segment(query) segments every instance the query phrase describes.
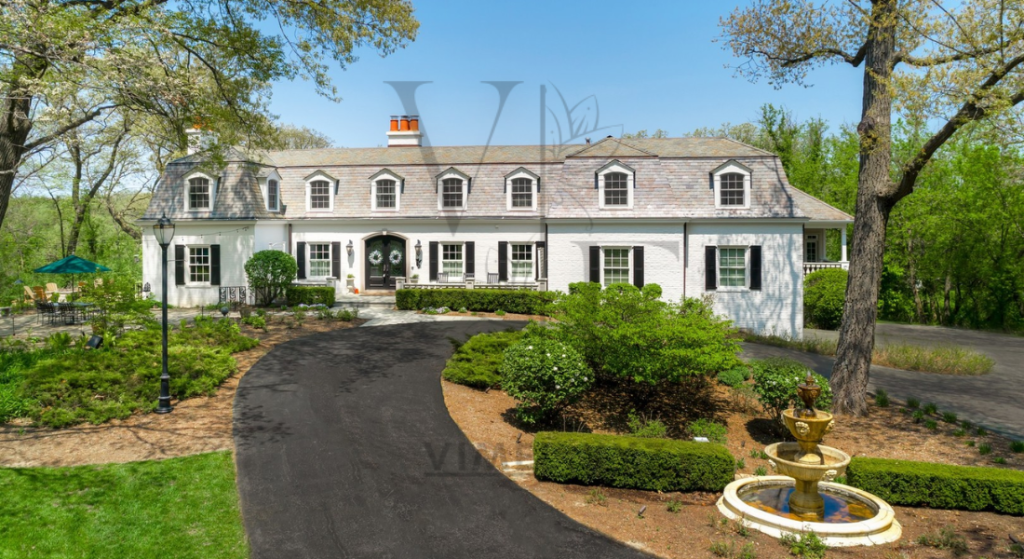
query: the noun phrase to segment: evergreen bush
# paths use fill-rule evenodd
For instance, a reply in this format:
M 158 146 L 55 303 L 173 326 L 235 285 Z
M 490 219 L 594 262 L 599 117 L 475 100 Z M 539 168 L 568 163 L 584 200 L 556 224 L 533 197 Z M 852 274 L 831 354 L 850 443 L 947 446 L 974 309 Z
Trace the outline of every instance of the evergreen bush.
M 269 306 L 277 299 L 284 295 L 287 288 L 296 278 L 297 272 L 297 264 L 294 257 L 284 252 L 276 250 L 266 250 L 257 252 L 246 262 L 244 266 L 256 305 Z
M 521 331 L 508 331 L 477 334 L 464 343 L 459 344 L 454 353 L 447 363 L 442 375 L 447 381 L 477 388 L 486 388 L 498 385 L 501 379 L 499 369 L 502 363 L 504 352 L 509 346 L 520 340 L 523 335 Z
M 805 322 L 810 326 L 827 330 L 836 330 L 841 323 L 848 275 L 848 271 L 837 268 L 827 268 L 808 274 L 804 279 L 804 312 Z
M 322 286 L 297 286 L 291 285 L 286 288 L 287 305 L 294 306 L 302 304 L 307 305 L 313 305 L 320 304 L 329 307 L 335 303 L 335 288 Z
M 548 307 L 554 301 L 557 294 L 553 292 L 540 292 L 528 290 L 442 289 L 401 289 L 396 292 L 396 305 L 399 310 L 419 310 L 425 308 L 435 308 L 446 307 L 450 309 L 464 309 L 475 312 L 494 312 L 500 310 L 512 313 L 534 315 L 547 315 L 549 311 Z

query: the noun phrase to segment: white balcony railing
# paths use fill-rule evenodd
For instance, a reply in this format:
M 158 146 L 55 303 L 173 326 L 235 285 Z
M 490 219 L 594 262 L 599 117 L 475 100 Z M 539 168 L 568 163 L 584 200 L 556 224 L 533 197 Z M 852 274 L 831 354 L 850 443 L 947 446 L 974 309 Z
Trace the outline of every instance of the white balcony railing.
M 819 270 L 826 269 L 836 268 L 845 270 L 849 269 L 849 261 L 845 261 L 841 262 L 803 262 L 804 275 L 806 275 Z

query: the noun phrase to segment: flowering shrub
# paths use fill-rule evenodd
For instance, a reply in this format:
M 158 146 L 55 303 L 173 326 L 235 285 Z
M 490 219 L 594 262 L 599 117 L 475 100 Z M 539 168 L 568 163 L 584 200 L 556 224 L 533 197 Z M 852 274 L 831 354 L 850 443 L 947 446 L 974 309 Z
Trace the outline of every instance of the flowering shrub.
M 782 358 L 771 358 L 764 360 L 755 360 L 750 363 L 753 367 L 754 389 L 762 406 L 767 414 L 776 421 L 779 429 L 783 426 L 781 418 L 782 411 L 796 405 L 803 406 L 797 396 L 797 386 L 803 382 L 809 369 L 795 360 Z M 812 372 L 812 376 L 821 388 L 821 393 L 815 404 L 816 409 L 830 410 L 832 401 L 832 392 L 828 382 L 824 377 Z
M 527 337 L 506 349 L 500 371 L 503 389 L 511 396 L 520 401 L 515 410 L 517 418 L 527 424 L 533 424 L 548 418 L 563 407 L 576 401 L 593 384 L 594 376 L 580 353 L 563 343 L 543 336 L 534 335 Z

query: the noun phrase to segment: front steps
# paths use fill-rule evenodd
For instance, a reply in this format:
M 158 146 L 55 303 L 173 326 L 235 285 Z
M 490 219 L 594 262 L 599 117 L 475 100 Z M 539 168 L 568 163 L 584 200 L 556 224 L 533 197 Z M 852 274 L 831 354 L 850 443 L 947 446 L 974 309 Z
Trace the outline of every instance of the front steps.
M 336 297 L 335 307 L 347 308 L 364 309 L 368 310 L 373 309 L 380 309 L 389 310 L 395 308 L 395 297 L 393 294 L 385 295 L 372 295 L 362 294 L 358 295 L 350 294 L 345 294 L 340 296 Z

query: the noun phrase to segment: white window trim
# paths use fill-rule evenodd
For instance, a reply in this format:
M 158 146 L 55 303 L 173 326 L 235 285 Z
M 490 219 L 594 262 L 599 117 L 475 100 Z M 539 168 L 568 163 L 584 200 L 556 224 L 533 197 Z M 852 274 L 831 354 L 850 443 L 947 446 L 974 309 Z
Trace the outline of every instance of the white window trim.
M 822 261 L 818 258 L 819 244 L 819 234 L 806 234 L 804 240 L 804 262 L 817 262 Z M 809 243 L 813 240 L 815 247 L 815 254 L 808 254 L 807 250 Z M 810 260 L 807 258 L 810 256 Z
M 275 171 L 260 181 L 261 192 L 268 212 L 279 213 L 281 210 L 282 202 L 281 198 L 282 190 L 282 180 L 279 174 Z M 269 184 L 272 180 L 277 182 L 278 187 L 277 206 L 272 208 L 269 204 Z
M 439 211 L 464 211 L 468 208 L 469 178 L 454 170 L 450 170 L 437 177 L 436 181 L 437 197 L 437 205 Z M 458 207 L 445 207 L 443 204 L 443 180 L 454 178 L 462 180 L 462 206 Z
M 750 172 L 738 164 L 733 162 L 716 170 L 713 176 L 714 184 L 714 197 L 716 209 L 749 209 L 751 202 L 751 176 Z M 721 200 L 721 176 L 730 173 L 736 173 L 744 176 L 744 205 L 722 205 Z
M 389 172 L 382 172 L 377 175 L 370 181 L 371 205 L 371 211 L 390 212 L 396 212 L 400 211 L 401 197 L 403 182 L 401 178 Z M 395 208 L 377 208 L 377 180 L 391 180 L 395 182 Z
M 611 249 L 622 249 L 627 250 L 628 264 L 628 283 L 633 284 L 634 278 L 633 271 L 634 273 L 633 246 L 600 246 L 599 282 L 603 290 L 605 286 L 605 267 L 604 263 L 605 259 L 605 251 Z
M 538 194 L 538 178 L 524 170 L 512 174 L 505 178 L 506 201 L 507 211 L 526 212 L 535 212 L 537 208 Z M 532 185 L 531 194 L 531 199 L 532 203 L 530 207 L 513 207 L 512 200 L 512 183 L 514 179 L 519 179 L 525 178 L 530 180 Z
M 336 179 L 322 172 L 317 172 L 305 179 L 305 189 L 306 211 L 309 213 L 329 213 L 334 211 L 335 207 L 335 203 L 337 183 Z M 311 184 L 316 181 L 326 181 L 329 186 L 329 208 L 325 209 L 321 208 L 315 209 L 311 209 Z
M 633 209 L 634 189 L 634 171 L 618 163 L 603 168 L 598 175 L 598 185 L 599 209 L 616 210 L 622 210 Z M 627 177 L 627 202 L 626 206 L 618 205 L 605 206 L 605 176 L 611 173 L 624 173 Z
M 186 286 L 212 286 L 212 251 L 209 244 L 188 244 L 185 248 L 186 253 L 185 257 L 186 259 L 185 282 Z M 198 248 L 207 248 L 207 255 L 210 280 L 206 281 L 193 281 L 191 271 L 192 265 L 191 254 L 191 250 Z
M 439 244 L 438 259 L 438 273 L 444 273 L 444 246 L 461 246 L 461 252 L 462 270 L 459 278 L 453 278 L 449 277 L 448 282 L 455 282 L 464 281 L 466 272 L 466 247 L 464 242 L 440 242 Z
M 206 173 L 196 171 L 186 175 L 184 185 L 184 206 L 188 212 L 212 212 L 216 201 L 217 185 L 217 180 Z M 210 189 L 210 205 L 206 208 L 192 208 L 190 201 L 190 181 L 196 178 L 203 178 L 209 181 Z
M 508 283 L 534 283 L 537 275 L 537 255 L 536 244 L 532 242 L 509 242 L 508 249 L 507 265 L 508 273 Z M 531 273 L 529 277 L 525 278 L 517 278 L 513 273 L 513 245 L 527 245 L 530 247 L 531 259 Z
M 716 249 L 716 255 L 715 262 L 717 291 L 728 292 L 740 292 L 749 291 L 750 279 L 750 253 L 749 246 L 735 245 L 728 245 L 726 246 L 718 246 Z M 744 286 L 722 286 L 721 265 L 721 249 L 742 249 L 744 252 Z
M 331 267 L 333 263 L 333 244 L 329 241 L 308 241 L 307 239 L 305 249 L 306 252 L 305 257 L 307 272 L 306 279 L 308 280 L 325 279 L 331 277 Z M 327 260 L 328 264 L 328 273 L 324 276 L 317 276 L 312 274 L 312 261 L 311 257 L 313 244 L 328 246 L 328 256 Z

